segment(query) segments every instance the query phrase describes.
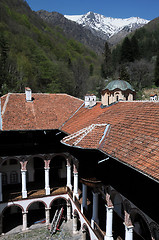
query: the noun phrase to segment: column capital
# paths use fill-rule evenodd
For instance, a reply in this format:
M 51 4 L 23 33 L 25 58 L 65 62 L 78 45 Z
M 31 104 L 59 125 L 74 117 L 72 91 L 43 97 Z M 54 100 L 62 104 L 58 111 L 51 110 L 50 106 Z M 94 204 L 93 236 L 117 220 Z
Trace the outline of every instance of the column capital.
M 46 206 L 45 210 L 50 210 L 52 208 L 47 208 Z
M 123 211 L 125 212 L 124 220 L 124 224 L 127 228 L 132 227 L 133 227 L 132 222 L 130 216 L 129 212 L 128 214 L 127 211 Z
M 43 168 L 47 169 L 51 168 L 48 166 L 50 166 L 50 162 L 51 160 L 46 159 L 45 161 L 44 159 L 45 167 Z
M 71 159 L 69 158 L 66 159 L 67 165 L 69 167 L 71 167 Z
M 92 191 L 92 194 L 95 195 L 99 195 L 99 191 L 98 190 L 94 188 Z
M 74 163 L 73 168 L 73 172 L 74 174 L 78 174 L 78 168 Z
M 111 206 L 107 206 L 109 205 L 105 204 L 106 209 L 111 210 L 112 209 L 113 211 L 114 207 L 113 205 Z
M 27 211 L 22 211 L 22 214 L 27 214 L 29 212 Z
M 111 200 L 110 195 L 109 193 L 106 193 L 106 197 L 107 207 L 113 207 L 113 204 Z
M 45 170 L 50 170 L 50 167 L 44 167 Z
M 22 171 L 27 171 L 26 166 L 27 166 L 27 162 L 29 161 L 20 161 L 21 167 L 21 171 L 24 170 Z
M 129 226 L 126 225 L 125 222 L 123 223 L 130 233 L 131 231 L 132 233 L 134 226 L 133 225 Z

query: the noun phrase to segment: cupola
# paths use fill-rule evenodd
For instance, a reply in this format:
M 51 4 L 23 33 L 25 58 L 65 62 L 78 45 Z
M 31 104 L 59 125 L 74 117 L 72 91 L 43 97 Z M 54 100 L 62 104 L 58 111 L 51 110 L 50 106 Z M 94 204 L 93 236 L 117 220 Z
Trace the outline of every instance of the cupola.
M 102 104 L 103 106 L 107 106 L 111 104 L 120 101 L 118 100 L 129 101 L 133 101 L 135 96 L 135 91 L 130 84 L 126 81 L 118 79 L 119 80 L 114 80 L 109 83 L 102 91 L 102 95 L 101 100 L 102 98 Z

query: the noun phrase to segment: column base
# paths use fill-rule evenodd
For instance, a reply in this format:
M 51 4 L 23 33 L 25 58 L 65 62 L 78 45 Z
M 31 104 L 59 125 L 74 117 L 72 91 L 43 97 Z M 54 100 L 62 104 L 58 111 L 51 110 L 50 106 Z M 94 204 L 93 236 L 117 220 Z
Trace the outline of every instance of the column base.
M 69 187 L 72 192 L 72 185 L 71 184 L 66 186 Z
M 84 211 L 84 208 L 81 204 L 81 212 L 83 215 Z
M 91 219 L 91 226 L 94 230 L 94 221 L 95 220 Z
M 106 236 L 105 235 L 104 240 L 114 240 L 113 236 Z
M 22 194 L 22 198 L 27 198 L 27 191 L 23 191 Z
M 50 188 L 45 188 L 45 193 L 46 195 L 50 195 Z
M 79 198 L 79 194 L 78 193 L 76 194 L 73 193 L 73 201 L 75 201 L 75 196 L 78 200 Z
M 30 229 L 28 227 L 24 229 L 22 228 L 23 233 L 25 231 L 27 231 Z

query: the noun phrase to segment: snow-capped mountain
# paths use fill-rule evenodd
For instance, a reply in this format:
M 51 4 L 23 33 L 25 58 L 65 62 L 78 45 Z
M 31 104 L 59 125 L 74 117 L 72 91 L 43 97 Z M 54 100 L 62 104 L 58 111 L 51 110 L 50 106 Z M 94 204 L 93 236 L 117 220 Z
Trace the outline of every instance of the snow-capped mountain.
M 131 32 L 132 31 L 136 29 L 141 27 L 149 22 L 149 20 L 147 20 L 137 17 L 132 17 L 124 19 L 118 18 L 105 17 L 105 16 L 96 13 L 90 12 L 87 13 L 83 15 L 64 15 L 65 17 L 66 18 L 75 22 L 91 30 L 95 35 L 98 34 L 101 38 L 106 39 L 110 38 L 121 31 Z

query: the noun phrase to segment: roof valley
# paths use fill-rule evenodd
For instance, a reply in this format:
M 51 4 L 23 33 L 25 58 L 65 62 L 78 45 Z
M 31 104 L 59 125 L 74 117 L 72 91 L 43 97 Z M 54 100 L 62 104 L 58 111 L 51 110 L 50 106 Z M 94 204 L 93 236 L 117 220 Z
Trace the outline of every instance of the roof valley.
M 4 114 L 7 107 L 7 105 L 9 101 L 10 93 L 8 93 L 4 104 L 3 106 L 2 113 L 2 117 L 3 115 Z

